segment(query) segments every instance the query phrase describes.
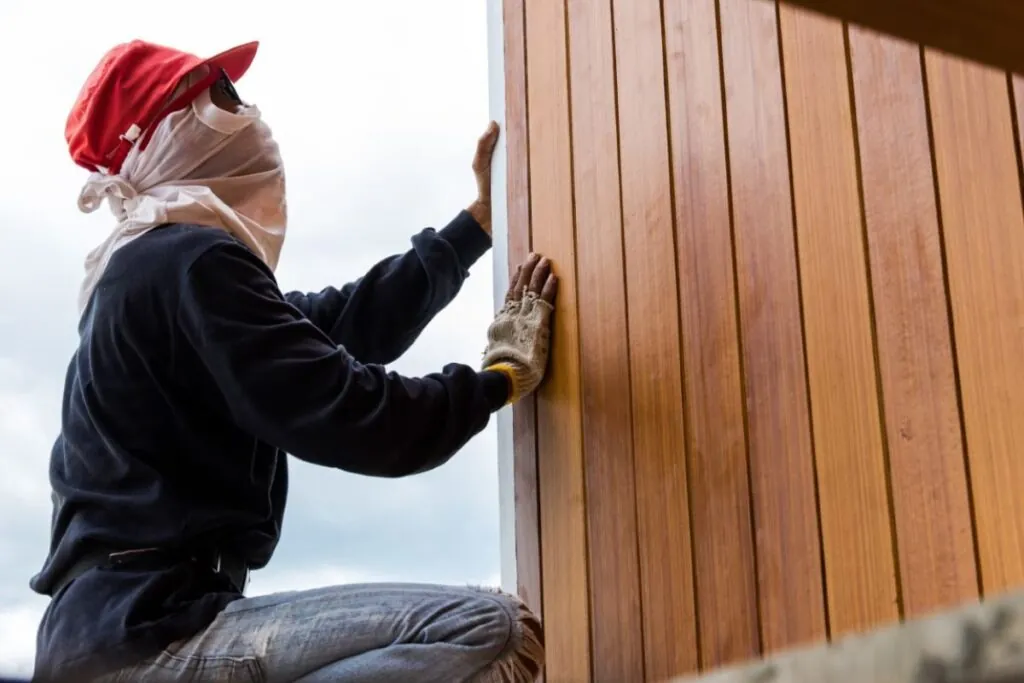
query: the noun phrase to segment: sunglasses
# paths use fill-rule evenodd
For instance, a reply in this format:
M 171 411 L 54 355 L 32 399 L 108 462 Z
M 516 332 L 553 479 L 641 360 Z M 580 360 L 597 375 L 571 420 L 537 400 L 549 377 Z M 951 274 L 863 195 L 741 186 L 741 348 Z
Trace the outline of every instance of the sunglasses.
M 220 74 L 213 87 L 219 90 L 232 102 L 238 105 L 244 105 L 244 103 L 238 94 L 232 82 L 224 69 L 220 69 Z

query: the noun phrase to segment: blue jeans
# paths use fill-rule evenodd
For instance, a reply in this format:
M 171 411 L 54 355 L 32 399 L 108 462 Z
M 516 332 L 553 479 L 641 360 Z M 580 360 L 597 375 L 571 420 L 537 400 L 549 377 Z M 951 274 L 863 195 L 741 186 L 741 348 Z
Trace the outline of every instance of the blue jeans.
M 229 605 L 204 631 L 168 647 L 160 655 L 100 679 L 104 683 L 180 683 L 187 681 L 210 683 L 463 683 L 528 683 L 537 679 L 543 661 L 543 637 L 538 619 L 515 597 L 502 592 L 476 588 L 405 584 L 365 584 L 340 586 L 241 599 Z

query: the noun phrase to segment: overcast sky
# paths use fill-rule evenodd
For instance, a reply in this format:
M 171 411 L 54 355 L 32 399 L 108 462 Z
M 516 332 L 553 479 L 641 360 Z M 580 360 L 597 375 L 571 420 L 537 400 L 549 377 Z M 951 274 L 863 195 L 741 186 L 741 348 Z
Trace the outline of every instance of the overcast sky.
M 481 0 L 334 0 L 177 0 L 160 4 L 107 0 L 99 4 L 66 0 L 0 0 L 0 63 L 6 64 L 0 111 L 0 229 L 6 266 L 0 270 L 0 593 L 0 673 L 30 671 L 37 622 L 45 602 L 26 586 L 47 551 L 50 507 L 46 472 L 49 450 L 58 431 L 63 372 L 77 342 L 75 300 L 86 252 L 105 237 L 114 220 L 106 207 L 88 216 L 77 211 L 76 198 L 87 173 L 70 162 L 62 133 L 67 112 L 87 74 L 108 48 L 137 37 L 208 55 L 249 40 L 261 40 L 261 53 L 238 89 L 243 98 L 259 105 L 281 146 L 289 187 L 289 231 L 278 273 L 281 288 L 315 290 L 356 278 L 379 259 L 407 248 L 409 236 L 427 226 L 441 227 L 473 198 L 475 189 L 470 167 L 475 142 L 488 120 L 485 3 Z M 282 541 L 269 568 L 252 577 L 253 594 L 356 580 L 401 580 L 496 584 L 499 570 L 496 448 L 494 423 L 450 463 L 433 473 L 394 482 L 360 478 L 292 461 L 291 493 Z M 411 374 L 432 373 L 448 362 L 478 363 L 492 309 L 491 263 L 487 257 L 477 265 L 458 299 L 436 320 L 394 369 Z

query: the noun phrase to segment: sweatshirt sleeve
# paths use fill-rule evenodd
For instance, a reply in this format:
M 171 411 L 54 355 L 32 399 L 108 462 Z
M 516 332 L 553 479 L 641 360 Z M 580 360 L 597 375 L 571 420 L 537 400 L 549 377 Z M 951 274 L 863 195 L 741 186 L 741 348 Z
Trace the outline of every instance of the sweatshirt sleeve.
M 243 246 L 224 242 L 199 255 L 183 277 L 177 315 L 179 329 L 213 379 L 237 424 L 249 433 L 308 462 L 372 476 L 397 477 L 426 471 L 441 465 L 486 426 L 490 415 L 507 401 L 509 386 L 499 373 L 479 372 L 468 366 L 451 363 L 441 372 L 418 378 L 404 377 L 376 365 L 361 364 L 283 298 L 266 266 Z
M 490 238 L 468 212 L 463 211 L 439 233 L 429 227 L 412 238 L 412 249 L 404 254 L 390 257 L 378 263 L 363 277 L 340 288 L 329 287 L 317 293 L 289 292 L 284 298 L 301 311 L 335 343 L 343 346 L 360 362 L 387 364 L 397 359 L 411 346 L 431 320 L 455 298 L 469 274 L 469 269 L 491 246 Z

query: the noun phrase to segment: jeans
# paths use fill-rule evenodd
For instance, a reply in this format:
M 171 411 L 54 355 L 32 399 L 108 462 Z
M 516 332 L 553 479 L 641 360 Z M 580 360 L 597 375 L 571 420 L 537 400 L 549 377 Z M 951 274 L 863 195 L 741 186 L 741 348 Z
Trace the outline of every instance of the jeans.
M 202 632 L 168 647 L 158 656 L 102 678 L 102 683 L 180 683 L 186 681 L 209 683 L 328 683 L 529 683 L 539 676 L 543 658 L 543 636 L 538 619 L 513 595 L 479 588 L 405 584 L 365 584 L 340 586 L 246 598 L 233 602 Z

